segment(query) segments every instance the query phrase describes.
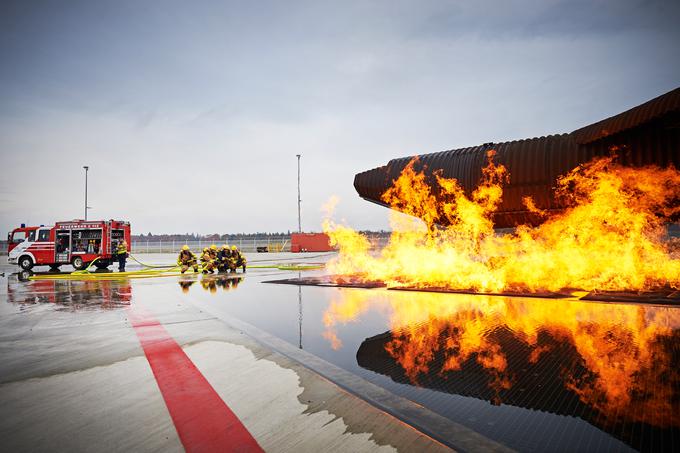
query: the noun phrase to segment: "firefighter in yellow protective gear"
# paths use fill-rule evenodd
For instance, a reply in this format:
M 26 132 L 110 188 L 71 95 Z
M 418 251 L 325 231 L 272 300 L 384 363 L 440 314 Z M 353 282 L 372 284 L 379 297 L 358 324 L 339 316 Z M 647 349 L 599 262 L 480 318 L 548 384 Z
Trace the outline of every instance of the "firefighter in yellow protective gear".
M 198 272 L 198 263 L 197 258 L 190 250 L 188 245 L 184 245 L 181 250 L 178 256 L 177 263 L 178 266 L 181 266 L 181 273 L 185 273 L 191 266 L 194 272 Z
M 215 263 L 210 253 L 210 248 L 204 248 L 201 256 L 202 270 L 203 273 L 212 273 L 215 268 Z
M 222 246 L 222 249 L 218 252 L 217 259 L 217 267 L 219 272 L 226 272 L 229 268 L 229 263 L 231 259 L 231 251 L 228 245 L 226 244 Z
M 126 242 L 123 238 L 118 244 L 116 250 L 116 255 L 119 265 L 119 272 L 125 272 L 126 260 L 128 256 L 128 251 Z
M 232 247 L 232 259 L 234 262 L 234 272 L 237 267 L 242 267 L 242 270 L 244 274 L 246 271 L 246 267 L 247 261 L 245 257 L 238 249 L 235 245 L 233 246 Z
M 209 252 L 214 262 L 217 258 L 218 252 L 217 246 L 214 244 L 213 243 L 210 247 Z

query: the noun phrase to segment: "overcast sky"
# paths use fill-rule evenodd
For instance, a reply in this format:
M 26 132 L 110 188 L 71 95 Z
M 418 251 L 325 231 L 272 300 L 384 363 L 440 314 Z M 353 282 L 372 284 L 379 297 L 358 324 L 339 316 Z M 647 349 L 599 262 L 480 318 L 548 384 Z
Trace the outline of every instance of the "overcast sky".
M 183 1 L 4 1 L 0 7 L 0 232 L 5 233 L 22 222 L 38 224 L 83 217 L 84 165 L 89 165 L 89 218 L 129 218 L 135 233 L 284 231 L 297 229 L 296 154 L 302 154 L 302 229 L 319 231 L 323 204 L 334 194 L 340 198 L 336 216 L 359 228 L 387 228 L 387 210 L 360 199 L 352 187 L 354 175 L 400 156 L 569 131 L 620 112 L 679 86 L 680 2 L 618 0 L 604 1 L 296 1 L 191 2 Z

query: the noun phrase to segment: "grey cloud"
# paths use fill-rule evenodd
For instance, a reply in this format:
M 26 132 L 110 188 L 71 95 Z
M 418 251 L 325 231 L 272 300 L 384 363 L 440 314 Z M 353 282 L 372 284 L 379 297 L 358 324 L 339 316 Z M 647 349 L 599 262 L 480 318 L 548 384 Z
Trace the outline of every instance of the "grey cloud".
M 680 63 L 676 57 L 678 7 L 674 2 L 528 0 L 484 2 L 422 1 L 328 2 L 181 2 L 83 1 L 7 2 L 0 21 L 0 153 L 8 169 L 0 198 L 15 199 L 6 189 L 20 186 L 26 162 L 41 162 L 31 186 L 10 204 L 3 200 L 1 230 L 31 215 L 43 222 L 81 214 L 82 165 L 91 164 L 93 215 L 131 217 L 139 231 L 241 231 L 289 229 L 296 225 L 295 154 L 303 153 L 303 222 L 306 228 L 319 229 L 319 208 L 333 193 L 342 197 L 338 215 L 363 228 L 387 227 L 385 211 L 357 198 L 352 186 L 354 173 L 385 163 L 392 157 L 536 135 L 568 131 L 630 107 L 675 87 L 680 79 Z M 150 187 L 157 193 L 150 205 L 139 196 L 141 187 Z M 186 216 L 175 215 L 180 205 Z

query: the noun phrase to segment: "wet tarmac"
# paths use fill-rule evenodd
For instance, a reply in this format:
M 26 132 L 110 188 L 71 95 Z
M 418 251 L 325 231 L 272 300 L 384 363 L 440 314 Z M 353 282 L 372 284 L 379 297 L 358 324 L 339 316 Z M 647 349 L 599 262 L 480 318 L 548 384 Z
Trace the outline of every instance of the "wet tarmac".
M 335 375 L 340 385 L 452 447 L 466 449 L 463 437 L 476 434 L 517 451 L 673 451 L 680 446 L 680 308 L 666 305 L 453 294 L 350 288 L 266 284 L 262 281 L 321 276 L 323 271 L 294 272 L 271 269 L 254 269 L 246 274 L 179 276 L 133 280 L 89 281 L 57 280 L 20 281 L 15 273 L 0 279 L 0 323 L 3 327 L 0 354 L 1 388 L 23 382 L 123 362 L 139 355 L 139 340 L 120 329 L 127 319 L 126 310 L 138 303 L 153 309 L 165 325 L 176 326 L 193 345 L 220 337 L 214 328 L 206 329 L 202 323 L 225 323 L 275 350 L 332 380 Z M 163 401 L 138 386 L 156 412 Z M 162 422 L 152 430 L 155 435 L 175 439 Z M 173 255 L 149 257 L 146 261 L 171 262 Z M 202 345 L 196 354 L 197 363 L 209 356 Z M 369 396 L 378 388 L 397 398 Z M 302 256 L 308 262 L 324 261 L 328 256 Z M 342 384 L 354 376 L 366 384 Z M 0 434 L 19 428 L 3 424 Z M 414 413 L 403 401 L 424 409 Z M 135 386 L 132 372 L 125 377 Z M 252 255 L 251 264 L 263 255 Z M 124 410 L 114 405 L 109 412 Z M 5 265 L 0 272 L 14 271 Z M 88 342 L 81 341 L 86 329 Z

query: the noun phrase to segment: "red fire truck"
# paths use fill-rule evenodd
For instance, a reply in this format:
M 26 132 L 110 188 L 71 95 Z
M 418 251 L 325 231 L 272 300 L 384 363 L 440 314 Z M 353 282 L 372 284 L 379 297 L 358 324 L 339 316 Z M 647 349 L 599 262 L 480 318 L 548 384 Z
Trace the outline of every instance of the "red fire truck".
M 8 233 L 8 253 L 12 251 L 12 249 L 25 240 L 31 240 L 31 234 L 35 232 L 39 228 L 36 226 L 31 226 L 27 227 L 25 224 L 21 224 L 20 228 L 16 228 Z
M 29 270 L 35 266 L 48 266 L 55 271 L 62 265 L 70 264 L 77 270 L 85 269 L 95 258 L 100 257 L 95 263 L 96 268 L 102 269 L 107 268 L 113 262 L 116 249 L 119 243 L 124 239 L 127 243 L 130 252 L 130 222 L 116 220 L 96 221 L 73 220 L 71 221 L 57 222 L 54 226 L 38 227 L 35 231 L 31 232 L 26 240 L 17 244 L 9 254 L 8 261 L 12 264 L 18 264 L 21 268 Z

